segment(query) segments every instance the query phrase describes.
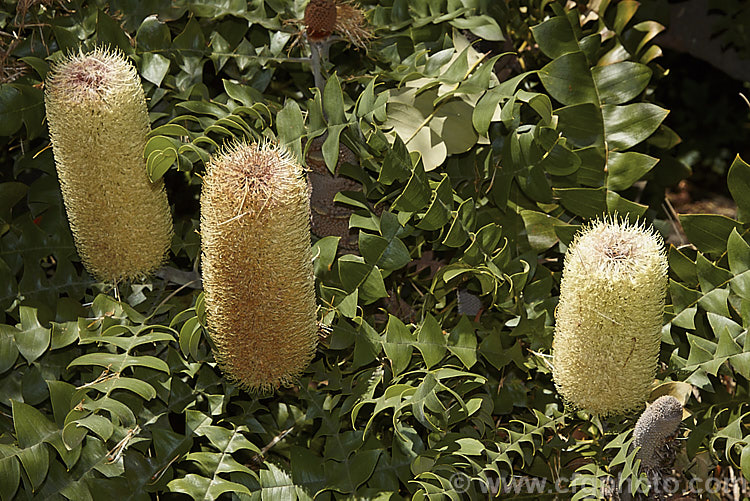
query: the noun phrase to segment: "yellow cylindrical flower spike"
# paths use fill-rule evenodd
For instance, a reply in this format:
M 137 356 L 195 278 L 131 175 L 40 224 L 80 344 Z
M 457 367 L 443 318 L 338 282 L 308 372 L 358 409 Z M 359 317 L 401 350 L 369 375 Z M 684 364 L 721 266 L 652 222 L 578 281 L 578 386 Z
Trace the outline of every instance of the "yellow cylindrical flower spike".
M 173 228 L 169 206 L 162 182 L 152 183 L 148 177 L 143 154 L 150 126 L 144 94 L 137 72 L 131 63 L 119 52 L 99 48 L 89 53 L 73 54 L 54 65 L 45 84 L 45 100 L 51 140 L 66 210 L 78 252 L 87 270 L 99 280 L 117 280 L 138 278 L 150 273 L 162 264 L 171 244 Z
M 553 347 L 553 377 L 558 391 L 569 404 L 597 415 L 607 415 L 623 413 L 642 407 L 646 401 L 657 367 L 666 290 L 668 265 L 661 237 L 651 228 L 631 224 L 624 220 L 606 218 L 592 223 L 576 235 L 565 256 Z
M 263 392 L 292 384 L 311 360 L 317 344 L 317 322 L 310 236 L 310 208 L 308 187 L 302 168 L 284 149 L 269 142 L 260 144 L 239 142 L 225 148 L 210 160 L 203 183 L 201 202 L 202 269 L 208 329 L 216 348 L 215 357 L 227 377 L 249 392 Z

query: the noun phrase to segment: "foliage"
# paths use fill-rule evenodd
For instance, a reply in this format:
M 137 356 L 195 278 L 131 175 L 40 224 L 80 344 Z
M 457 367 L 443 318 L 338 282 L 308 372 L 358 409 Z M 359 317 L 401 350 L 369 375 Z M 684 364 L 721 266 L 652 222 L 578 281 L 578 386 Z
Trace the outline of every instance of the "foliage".
M 511 475 L 544 479 L 553 496 L 553 483 L 578 475 L 569 487 L 580 500 L 619 474 L 637 487 L 644 480 L 630 447 L 636 416 L 605 419 L 565 409 L 552 384 L 549 360 L 563 253 L 580 223 L 607 212 L 642 217 L 666 233 L 671 227 L 662 205 L 665 189 L 689 173 L 668 151 L 680 140 L 663 122 L 669 112 L 648 100 L 663 71 L 655 61 L 661 50 L 651 42 L 661 26 L 637 17 L 638 2 L 600 2 L 598 10 L 567 10 L 562 3 L 544 0 L 387 0 L 362 2 L 374 34 L 366 52 L 344 41 L 333 43 L 322 69 L 327 78 L 324 89 L 315 88 L 305 40 L 298 37 L 305 1 L 84 1 L 3 2 L 0 27 L 21 37 L 5 53 L 5 64 L 24 69 L 0 83 L 0 138 L 4 168 L 0 172 L 0 363 L 0 499 L 310 499 L 435 499 L 484 498 L 513 486 Z M 333 172 L 342 143 L 355 153 L 359 163 L 340 166 L 339 173 L 360 183 L 363 190 L 338 193 L 336 202 L 354 209 L 349 223 L 359 234 L 359 252 L 338 252 L 336 235 L 315 240 L 313 254 L 323 333 L 320 349 L 297 385 L 260 398 L 240 391 L 223 378 L 212 357 L 199 278 L 198 194 L 207 159 L 227 139 L 277 137 L 302 160 L 312 138 L 325 135 L 322 157 Z M 46 130 L 41 86 L 50 64 L 80 44 L 118 46 L 136 62 L 146 92 L 153 129 L 144 153 L 152 180 L 164 178 L 176 219 L 171 264 L 147 282 L 127 284 L 97 284 L 82 268 L 67 225 Z M 739 209 L 737 220 L 715 215 L 682 215 L 678 222 L 693 245 L 669 248 L 670 282 L 655 396 L 672 393 L 690 410 L 682 452 L 683 478 L 707 476 L 714 464 L 737 467 L 750 479 L 750 435 L 747 404 L 750 374 L 750 246 L 748 242 L 750 166 L 738 157 L 728 172 L 728 184 Z M 472 317 L 457 312 L 458 290 L 479 296 L 483 308 Z
M 716 14 L 720 14 L 714 24 L 712 32 L 719 34 L 723 45 L 731 47 L 740 53 L 744 60 L 748 57 L 747 47 L 750 40 L 746 28 L 747 24 L 750 19 L 750 10 L 747 5 L 735 0 L 715 0 L 709 3 L 709 7 L 713 9 Z

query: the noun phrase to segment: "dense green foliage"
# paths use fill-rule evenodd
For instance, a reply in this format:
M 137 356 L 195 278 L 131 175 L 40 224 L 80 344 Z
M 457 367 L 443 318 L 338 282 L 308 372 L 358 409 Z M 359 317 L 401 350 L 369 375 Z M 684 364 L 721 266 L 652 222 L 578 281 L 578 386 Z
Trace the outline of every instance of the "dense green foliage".
M 738 157 L 726 176 L 739 216 L 691 215 L 674 219 L 663 204 L 665 190 L 690 172 L 669 153 L 680 137 L 663 123 L 668 111 L 649 100 L 664 71 L 653 39 L 662 26 L 639 16 L 637 1 L 597 2 L 598 12 L 545 0 L 369 0 L 362 2 L 373 34 L 366 51 L 344 40 L 334 42 L 324 63 L 325 89 L 315 88 L 307 44 L 300 34 L 304 0 L 2 2 L 0 29 L 18 37 L 5 43 L 0 98 L 0 413 L 0 499 L 313 499 L 437 499 L 486 498 L 507 486 L 510 474 L 547 480 L 548 492 L 574 478 L 575 498 L 602 496 L 598 489 L 613 475 L 644 482 L 630 444 L 637 415 L 603 419 L 565 408 L 551 380 L 550 358 L 563 252 L 581 223 L 606 213 L 643 217 L 666 235 L 681 226 L 690 244 L 669 249 L 670 279 L 655 396 L 674 394 L 692 414 L 683 421 L 677 467 L 681 481 L 710 478 L 716 465 L 750 479 L 750 336 L 750 167 Z M 332 172 L 344 144 L 358 160 L 339 166 L 340 174 L 357 181 L 363 190 L 338 193 L 337 202 L 354 210 L 349 223 L 358 233 L 358 251 L 337 250 L 338 237 L 315 238 L 313 254 L 322 329 L 320 349 L 298 385 L 261 397 L 244 393 L 224 380 L 211 355 L 199 278 L 199 190 L 208 157 L 227 139 L 276 137 L 302 160 L 311 140 L 326 134 L 321 154 Z M 80 44 L 118 46 L 136 62 L 146 92 L 153 129 L 145 151 L 151 179 L 164 178 L 176 220 L 170 265 L 149 282 L 98 284 L 83 270 L 67 225 L 44 118 L 43 81 L 51 63 Z M 470 316 L 458 313 L 458 290 L 479 296 L 482 310 Z

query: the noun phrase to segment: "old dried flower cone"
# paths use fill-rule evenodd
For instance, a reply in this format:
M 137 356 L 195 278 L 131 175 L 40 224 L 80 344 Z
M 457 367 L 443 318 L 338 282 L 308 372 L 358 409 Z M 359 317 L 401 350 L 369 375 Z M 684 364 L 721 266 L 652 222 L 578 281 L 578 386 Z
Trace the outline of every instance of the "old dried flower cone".
M 334 34 L 340 35 L 344 39 L 361 48 L 365 48 L 367 43 L 372 37 L 372 33 L 368 25 L 364 11 L 358 6 L 346 0 L 310 0 L 305 9 L 303 22 L 308 40 L 315 42 L 325 41 Z
M 209 161 L 201 195 L 202 264 L 208 328 L 216 347 L 215 356 L 226 376 L 246 390 L 263 392 L 293 383 L 312 358 L 317 344 L 317 323 L 310 239 L 310 215 L 309 192 L 302 168 L 287 152 L 272 143 L 239 143 L 227 147 Z
M 652 229 L 615 218 L 606 218 L 594 222 L 577 234 L 565 256 L 559 304 L 556 310 L 556 326 L 553 347 L 553 376 L 558 391 L 570 405 L 600 415 L 623 413 L 643 407 L 655 375 L 659 352 L 663 312 L 667 283 L 667 262 L 661 237 Z
M 149 179 L 143 154 L 150 126 L 144 93 L 136 70 L 120 52 L 100 48 L 88 53 L 73 54 L 54 65 L 45 84 L 45 102 L 52 146 L 66 210 L 78 252 L 87 270 L 100 280 L 134 279 L 150 273 L 163 263 L 172 239 L 172 221 L 166 194 L 161 181 L 152 183 Z
M 676 448 L 672 443 L 683 417 L 683 406 L 678 399 L 670 395 L 664 395 L 655 400 L 641 415 L 636 424 L 634 431 L 633 447 L 640 447 L 636 457 L 641 460 L 641 467 L 648 472 L 658 472 L 664 474 L 668 474 L 674 464 Z
M 345 163 L 356 164 L 358 160 L 352 151 L 342 143 L 339 144 L 339 154 L 335 173 L 331 174 L 326 166 L 322 153 L 325 135 L 311 140 L 311 145 L 306 156 L 306 164 L 309 169 L 308 178 L 311 190 L 311 208 L 312 216 L 311 225 L 312 233 L 319 237 L 334 236 L 340 237 L 339 246 L 347 250 L 356 250 L 358 246 L 358 232 L 349 228 L 349 220 L 354 210 L 334 203 L 334 197 L 341 191 L 361 191 L 361 186 L 356 182 L 338 174 L 339 167 Z
M 337 8 L 334 0 L 310 0 L 305 9 L 304 16 L 304 22 L 308 38 L 312 40 L 320 40 L 329 37 L 333 32 L 335 28 L 337 19 Z

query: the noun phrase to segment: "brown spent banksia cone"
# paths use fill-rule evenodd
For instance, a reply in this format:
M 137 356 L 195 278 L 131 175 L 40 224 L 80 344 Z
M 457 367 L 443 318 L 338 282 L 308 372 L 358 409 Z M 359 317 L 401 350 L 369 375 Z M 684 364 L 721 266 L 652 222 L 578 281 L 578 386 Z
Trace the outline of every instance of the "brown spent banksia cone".
M 148 177 L 143 154 L 150 126 L 144 93 L 136 70 L 120 51 L 98 48 L 89 53 L 72 54 L 53 66 L 45 84 L 45 102 L 52 146 L 66 210 L 77 249 L 87 270 L 99 280 L 133 279 L 148 275 L 161 265 L 170 246 L 173 232 L 171 214 L 162 181 L 152 183 Z
M 655 400 L 642 414 L 638 420 L 634 430 L 633 447 L 640 447 L 636 457 L 641 460 L 641 467 L 648 472 L 656 471 L 667 475 L 672 467 L 675 457 L 675 448 L 672 444 L 674 437 L 678 430 L 683 417 L 683 406 L 678 399 L 670 395 L 664 395 Z
M 576 235 L 565 256 L 553 345 L 553 378 L 558 391 L 569 404 L 597 415 L 607 415 L 625 413 L 641 407 L 645 404 L 656 373 L 667 284 L 667 261 L 662 239 L 654 230 L 613 217 L 592 222 Z
M 201 195 L 202 266 L 208 329 L 216 348 L 215 357 L 228 378 L 247 391 L 264 392 L 292 384 L 312 359 L 317 343 L 317 321 L 311 246 L 309 190 L 301 167 L 284 149 L 269 142 L 260 144 L 239 142 L 226 147 L 209 161 Z
M 357 164 L 358 160 L 353 152 L 341 142 L 339 146 L 339 155 L 335 174 L 332 175 L 326 166 L 322 153 L 322 147 L 325 136 L 312 139 L 306 158 L 306 162 L 309 169 L 308 178 L 311 190 L 310 202 L 312 215 L 311 225 L 312 233 L 319 237 L 332 236 L 340 236 L 339 247 L 350 251 L 358 249 L 358 232 L 349 228 L 350 217 L 354 211 L 349 208 L 336 204 L 334 200 L 336 194 L 343 191 L 361 191 L 361 186 L 356 182 L 348 178 L 338 175 L 338 168 L 345 163 Z
M 304 23 L 306 27 L 306 33 L 311 40 L 321 40 L 330 36 L 333 32 L 335 28 L 337 19 L 337 7 L 334 0 L 311 0 L 305 8 L 304 17 Z
M 372 33 L 368 26 L 364 11 L 359 7 L 346 0 L 310 0 L 305 9 L 304 17 L 302 21 L 305 27 L 305 32 L 310 41 L 319 42 L 326 40 L 333 34 L 337 34 L 360 48 L 365 48 L 367 43 L 372 37 Z

